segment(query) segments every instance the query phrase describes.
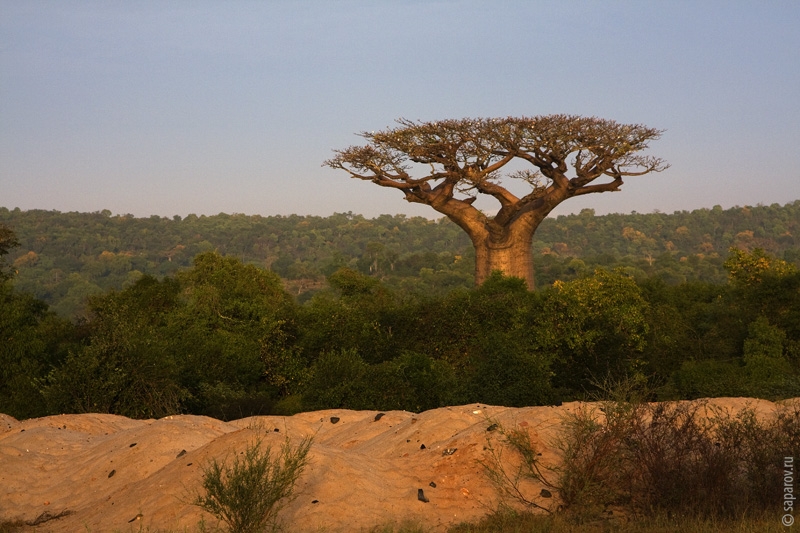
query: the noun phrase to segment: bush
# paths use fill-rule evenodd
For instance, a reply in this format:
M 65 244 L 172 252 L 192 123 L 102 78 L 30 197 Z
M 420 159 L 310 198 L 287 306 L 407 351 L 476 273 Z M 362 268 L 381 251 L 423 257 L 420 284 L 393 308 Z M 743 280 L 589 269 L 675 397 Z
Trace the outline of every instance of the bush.
M 242 456 L 236 454 L 230 466 L 226 460 L 221 463 L 214 459 L 203 470 L 203 484 L 204 494 L 198 494 L 193 503 L 225 523 L 232 533 L 257 533 L 277 529 L 277 513 L 293 499 L 295 484 L 307 464 L 312 438 L 305 438 L 294 448 L 287 438 L 279 454 L 273 457 L 271 447 L 262 448 L 262 438 L 258 438 L 247 447 Z
M 417 412 L 447 405 L 455 398 L 456 378 L 452 368 L 444 361 L 438 361 L 426 355 L 414 352 L 404 352 L 394 359 L 373 365 L 366 363 L 356 351 L 343 349 L 338 352 L 325 353 L 315 362 L 303 397 L 305 406 L 312 410 L 339 408 L 363 410 L 405 410 Z
M 501 494 L 529 507 L 551 510 L 554 504 L 543 504 L 540 496 L 554 492 L 560 505 L 572 520 L 583 523 L 618 512 L 639 517 L 672 516 L 712 520 L 764 516 L 781 500 L 783 478 L 781 469 L 784 457 L 800 454 L 800 405 L 782 406 L 773 417 L 759 420 L 751 408 L 733 414 L 710 408 L 704 403 L 636 403 L 605 402 L 570 413 L 563 421 L 563 431 L 556 444 L 561 456 L 560 466 L 545 468 L 541 463 L 539 454 L 524 429 L 502 430 L 503 445 L 518 458 L 516 470 L 509 473 L 493 450 L 487 472 Z M 542 485 L 547 489 L 539 494 L 529 491 Z M 526 479 L 538 482 L 534 487 L 519 482 Z

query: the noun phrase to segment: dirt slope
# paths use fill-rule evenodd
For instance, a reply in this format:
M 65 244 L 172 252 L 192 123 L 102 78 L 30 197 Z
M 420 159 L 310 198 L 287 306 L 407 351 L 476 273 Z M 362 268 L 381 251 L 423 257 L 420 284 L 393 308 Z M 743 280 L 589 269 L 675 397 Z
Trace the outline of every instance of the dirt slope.
M 279 447 L 287 435 L 294 440 L 314 435 L 309 467 L 298 482 L 299 496 L 280 516 L 288 531 L 358 531 L 391 521 L 415 520 L 442 531 L 453 523 L 480 519 L 497 501 L 478 461 L 485 457 L 487 439 L 497 434 L 486 430 L 494 422 L 527 428 L 544 449 L 544 461 L 555 460 L 554 452 L 548 446 L 563 415 L 581 404 L 574 403 L 556 407 L 508 408 L 478 405 L 442 408 L 418 414 L 398 411 L 388 412 L 376 420 L 377 411 L 328 410 L 285 417 L 256 417 L 229 422 L 196 416 L 174 416 L 156 420 L 133 420 L 118 416 L 98 414 L 64 415 L 22 421 L 0 414 L 0 522 L 16 520 L 37 524 L 36 532 L 94 532 L 160 530 L 192 531 L 202 518 L 214 525 L 215 520 L 187 502 L 200 486 L 202 467 L 213 457 L 223 459 L 227 454 L 244 449 L 257 435 L 265 435 L 265 443 Z M 775 407 L 768 401 L 743 399 L 717 399 L 712 403 L 731 410 L 748 405 L 765 414 Z M 428 503 L 418 500 L 418 490 L 423 489 Z

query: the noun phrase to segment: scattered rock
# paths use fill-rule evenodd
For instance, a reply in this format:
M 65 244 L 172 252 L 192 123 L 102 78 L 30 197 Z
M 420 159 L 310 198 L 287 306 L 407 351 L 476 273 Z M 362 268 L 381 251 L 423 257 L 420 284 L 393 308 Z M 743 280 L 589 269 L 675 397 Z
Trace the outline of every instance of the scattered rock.
M 339 422 L 341 418 L 333 416 L 330 418 L 330 422 L 333 424 L 335 424 Z
M 437 486 L 435 482 L 431 481 L 429 484 L 430 487 L 435 488 L 437 487 L 435 486 Z
M 425 444 L 421 444 L 420 449 L 421 450 L 422 450 L 426 449 L 426 445 Z
M 550 498 L 552 497 L 552 493 L 548 490 L 543 488 L 540 492 L 540 496 L 544 498 Z
M 138 444 L 135 442 L 129 445 L 130 449 L 131 448 L 136 446 Z
M 143 514 L 141 512 L 127 522 L 130 523 L 134 522 L 143 518 Z
M 379 413 L 377 413 L 374 418 L 374 421 L 378 421 L 379 420 L 384 416 L 385 416 L 385 413 L 381 412 Z
M 177 454 L 176 458 L 179 458 L 185 455 L 188 452 L 184 449 Z
M 457 448 L 446 448 L 442 453 L 443 456 L 450 456 L 454 454 L 457 450 Z
M 426 497 L 422 488 L 421 488 L 417 490 L 419 491 L 417 496 L 419 501 L 426 503 L 430 500 Z
M 110 478 L 114 476 L 117 470 L 113 469 L 109 472 L 108 477 L 109 478 Z
M 486 431 L 489 432 L 497 430 L 499 426 L 498 425 L 497 423 L 494 423 L 487 427 Z

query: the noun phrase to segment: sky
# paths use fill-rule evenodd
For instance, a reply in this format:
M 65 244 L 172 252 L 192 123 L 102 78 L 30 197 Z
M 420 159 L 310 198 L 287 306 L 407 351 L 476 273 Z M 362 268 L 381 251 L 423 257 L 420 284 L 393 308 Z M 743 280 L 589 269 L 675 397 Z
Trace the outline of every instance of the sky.
M 645 153 L 669 161 L 668 171 L 627 180 L 620 192 L 588 195 L 564 201 L 554 214 L 566 214 L 592 207 L 597 214 L 686 210 L 792 202 L 800 196 L 800 2 L 761 0 L 580 1 L 558 0 L 276 0 L 270 1 L 138 0 L 72 1 L 0 0 L 0 207 L 91 212 L 103 210 L 136 216 L 235 213 L 270 215 L 399 214 L 439 217 L 430 207 L 407 203 L 399 191 L 383 188 L 321 165 L 335 150 L 365 142 L 357 133 L 393 127 L 397 118 L 428 121 L 448 118 L 574 114 L 645 125 L 666 131 Z

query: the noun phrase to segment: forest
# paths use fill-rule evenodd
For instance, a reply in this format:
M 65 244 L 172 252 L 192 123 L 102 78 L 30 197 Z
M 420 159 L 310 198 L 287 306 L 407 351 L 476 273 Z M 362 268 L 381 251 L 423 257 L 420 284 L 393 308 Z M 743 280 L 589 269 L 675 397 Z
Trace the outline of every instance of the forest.
M 22 419 L 56 413 L 107 412 L 143 419 L 187 412 L 229 419 L 256 414 L 284 414 L 327 408 L 422 410 L 474 402 L 512 406 L 549 405 L 599 394 L 616 382 L 638 387 L 654 399 L 743 396 L 773 399 L 800 396 L 800 228 L 800 201 L 783 205 L 704 209 L 688 212 L 596 216 L 592 210 L 545 220 L 533 240 L 537 290 L 530 291 L 522 280 L 495 274 L 476 289 L 470 243 L 453 222 L 384 215 L 371 220 L 348 212 L 327 217 L 230 215 L 138 218 L 101 213 L 78 213 L 0 208 L 0 411 Z
M 302 303 L 326 285 L 326 278 L 343 266 L 377 279 L 394 290 L 443 295 L 453 289 L 474 286 L 474 251 L 465 233 L 448 219 L 430 220 L 426 218 L 384 215 L 371 219 L 349 213 L 328 216 L 261 216 L 231 215 L 135 218 L 131 215 L 112 215 L 110 211 L 84 213 L 0 208 L 0 223 L 14 230 L 20 245 L 9 252 L 8 259 L 16 273 L 14 286 L 49 304 L 60 316 L 73 317 L 81 313 L 87 297 L 128 286 L 146 273 L 160 279 L 190 267 L 196 255 L 211 250 L 269 270 L 280 276 L 287 290 Z M 532 240 L 537 287 L 544 288 L 557 281 L 575 280 L 599 267 L 610 269 L 621 268 L 638 281 L 657 276 L 670 286 L 690 281 L 724 283 L 728 276 L 723 264 L 731 247 L 749 251 L 758 248 L 789 263 L 800 263 L 800 200 L 785 205 L 700 209 L 691 212 L 595 215 L 593 210 L 545 219 Z

